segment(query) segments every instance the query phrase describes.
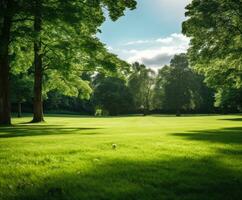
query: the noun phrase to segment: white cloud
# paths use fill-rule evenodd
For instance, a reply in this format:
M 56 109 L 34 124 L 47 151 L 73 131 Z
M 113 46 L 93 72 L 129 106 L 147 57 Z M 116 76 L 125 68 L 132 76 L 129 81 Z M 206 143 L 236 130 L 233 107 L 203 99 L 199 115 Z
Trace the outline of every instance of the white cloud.
M 186 52 L 187 48 L 186 46 L 163 46 L 163 47 L 145 50 L 131 50 L 130 53 L 131 54 L 130 57 L 128 57 L 127 61 L 131 63 L 137 61 L 146 65 L 150 67 L 160 67 L 169 63 L 172 57 L 176 54 L 178 54 Z
M 150 40 L 145 40 L 131 41 L 125 44 L 125 48 L 116 49 L 114 52 L 120 56 L 122 58 L 126 60 L 130 63 L 136 62 L 137 61 L 146 65 L 149 67 L 154 68 L 162 67 L 163 66 L 170 63 L 171 58 L 176 54 L 184 53 L 187 51 L 189 44 L 189 39 L 183 35 L 178 33 L 174 33 L 169 36 Z
M 155 41 L 159 43 L 167 44 L 171 43 L 173 40 L 173 38 L 169 37 L 165 38 L 160 38 Z
M 107 46 L 107 48 L 109 51 L 113 51 L 114 50 L 111 46 Z
M 130 46 L 146 44 L 154 44 L 158 43 L 166 45 L 170 45 L 175 44 L 178 42 L 187 42 L 189 41 L 188 38 L 181 34 L 175 33 L 171 34 L 170 36 L 156 39 L 150 40 L 143 40 L 131 41 L 124 44 L 122 45 L 125 46 Z
M 149 40 L 138 40 L 136 41 L 131 41 L 124 44 L 124 46 L 127 46 L 139 44 L 146 44 L 152 42 Z

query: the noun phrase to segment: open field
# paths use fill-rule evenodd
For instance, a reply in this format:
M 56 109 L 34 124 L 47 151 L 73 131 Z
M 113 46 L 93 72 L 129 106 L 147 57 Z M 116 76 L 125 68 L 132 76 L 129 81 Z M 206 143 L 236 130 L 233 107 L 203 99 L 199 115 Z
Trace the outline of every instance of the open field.
M 162 200 L 185 199 L 208 200 L 242 199 L 242 116 L 231 115 L 229 116 L 211 116 L 173 117 L 152 116 L 144 117 L 94 118 L 72 116 L 46 116 L 46 123 L 34 125 L 24 123 L 30 121 L 30 118 L 14 119 L 14 127 L 0 127 L 0 200 L 6 200 L 18 199 L 23 200 L 67 199 L 71 200 L 110 199 L 132 199 L 143 200 L 158 199 Z M 117 148 L 113 149 L 111 144 L 116 144 Z

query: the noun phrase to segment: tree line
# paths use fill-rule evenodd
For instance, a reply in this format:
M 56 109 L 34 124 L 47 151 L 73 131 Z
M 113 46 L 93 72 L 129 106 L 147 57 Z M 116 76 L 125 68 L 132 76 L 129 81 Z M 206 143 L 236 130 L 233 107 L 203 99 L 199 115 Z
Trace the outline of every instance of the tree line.
M 94 79 L 94 94 L 92 99 L 95 106 L 102 109 L 111 115 L 115 115 L 125 113 L 141 113 L 145 115 L 152 113 L 174 113 L 178 116 L 180 116 L 181 112 L 197 112 L 210 113 L 215 112 L 214 104 L 214 91 L 206 86 L 203 81 L 205 79 L 200 75 L 199 75 L 190 68 L 186 54 L 178 54 L 180 55 L 175 55 L 170 64 L 161 68 L 157 73 L 151 69 L 142 64 L 136 63 L 133 64 L 128 75 L 125 79 L 105 77 L 97 78 Z
M 216 90 L 207 86 L 204 81 L 205 77 L 197 72 L 194 68 L 189 65 L 188 56 L 184 54 L 175 55 L 170 64 L 163 67 L 156 72 L 142 64 L 137 62 L 124 68 L 118 72 L 111 73 L 95 72 L 86 72 L 81 75 L 81 80 L 88 82 L 91 91 L 88 96 L 82 96 L 84 97 L 66 95 L 58 89 L 51 90 L 45 96 L 44 106 L 46 111 L 53 113 L 70 113 L 103 116 L 109 115 L 114 116 L 122 114 L 141 114 L 146 115 L 156 113 L 164 113 L 175 114 L 179 116 L 183 113 L 212 113 L 239 112 L 241 108 L 240 100 L 234 103 L 237 97 L 230 97 L 235 99 L 233 102 L 228 102 L 226 111 L 221 103 L 221 97 L 216 95 Z M 16 85 L 14 85 L 12 99 L 15 104 L 15 111 L 20 110 L 18 105 L 23 102 L 25 111 L 31 111 L 31 96 L 29 96 L 31 88 L 27 79 L 25 84 L 19 84 L 17 80 L 21 81 L 25 80 L 21 77 L 15 77 Z M 17 98 L 16 94 L 22 94 Z M 22 87 L 23 85 L 27 87 Z

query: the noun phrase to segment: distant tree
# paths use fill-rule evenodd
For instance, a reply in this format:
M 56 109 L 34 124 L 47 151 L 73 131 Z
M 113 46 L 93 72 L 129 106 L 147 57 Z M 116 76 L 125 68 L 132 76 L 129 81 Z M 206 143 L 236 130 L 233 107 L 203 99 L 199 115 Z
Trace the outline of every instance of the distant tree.
M 131 74 L 129 77 L 128 85 L 133 96 L 134 100 L 135 109 L 138 110 L 143 110 L 145 116 L 150 111 L 152 104 L 153 86 L 154 88 L 155 73 L 153 70 L 146 68 L 146 66 L 142 64 L 138 64 L 137 62 L 132 65 L 132 69 Z
M 200 112 L 212 112 L 214 107 L 214 94 L 213 90 L 209 88 L 205 85 L 203 76 L 199 75 L 193 71 L 190 67 L 187 59 L 186 54 L 175 55 L 171 61 L 170 66 L 165 66 L 159 70 L 156 79 L 154 88 L 153 103 L 154 109 L 176 112 L 179 117 L 181 110 L 196 110 Z
M 192 96 L 196 111 L 204 113 L 211 113 L 215 111 L 215 93 L 214 89 L 208 87 L 205 82 L 204 80 L 204 76 L 200 75 L 195 72 L 194 73 L 194 87 L 193 94 Z
M 92 101 L 89 99 L 84 99 L 79 97 L 73 96 L 67 96 L 62 94 L 64 93 L 57 91 L 59 90 L 53 90 L 49 92 L 48 92 L 47 96 L 44 102 L 44 106 L 45 110 L 49 112 L 60 113 L 71 113 L 86 114 L 90 114 L 90 115 L 94 114 L 94 107 Z
M 222 88 L 217 91 L 215 98 L 216 99 L 215 106 L 221 108 L 221 111 L 225 114 L 229 112 L 235 112 L 242 111 L 242 89 L 226 88 L 224 86 L 223 90 Z
M 165 66 L 159 70 L 158 69 L 158 74 L 156 75 L 154 87 L 154 92 L 152 100 L 153 107 L 155 110 L 159 110 L 163 109 L 165 110 L 164 104 L 165 100 L 165 87 L 168 81 L 168 77 L 170 76 L 170 67 L 166 65 L 167 66 Z
M 133 106 L 132 102 L 133 102 L 132 96 L 130 92 L 128 87 L 126 85 L 124 80 L 119 78 L 113 77 L 106 77 L 108 78 L 102 77 L 98 77 L 98 81 L 95 82 L 96 84 L 94 88 L 93 101 L 96 106 L 96 107 L 100 108 L 105 111 L 109 111 L 107 112 L 112 116 L 128 112 L 132 107 Z
M 170 66 L 166 66 L 160 70 L 159 75 L 163 77 L 163 81 L 162 86 L 164 90 L 164 98 L 163 107 L 168 110 L 175 111 L 177 116 L 180 116 L 182 110 L 185 109 L 189 109 L 193 107 L 192 95 L 194 90 L 194 79 L 193 74 L 190 68 L 189 67 L 188 61 L 186 57 L 186 54 L 181 54 L 179 55 L 175 55 L 173 59 L 171 61 Z
M 21 73 L 16 75 L 12 74 L 11 77 L 11 102 L 17 104 L 17 111 L 18 117 L 21 117 L 22 113 L 22 103 L 23 103 L 32 98 L 32 87 L 33 81 L 31 77 L 30 77 L 25 73 Z

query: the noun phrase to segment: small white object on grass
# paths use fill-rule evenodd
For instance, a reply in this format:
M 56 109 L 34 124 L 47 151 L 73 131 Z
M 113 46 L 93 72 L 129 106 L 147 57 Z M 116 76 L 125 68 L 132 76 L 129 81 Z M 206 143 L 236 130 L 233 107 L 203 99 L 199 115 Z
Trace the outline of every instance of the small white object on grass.
M 112 144 L 112 149 L 116 149 L 117 147 L 117 145 L 116 144 Z

